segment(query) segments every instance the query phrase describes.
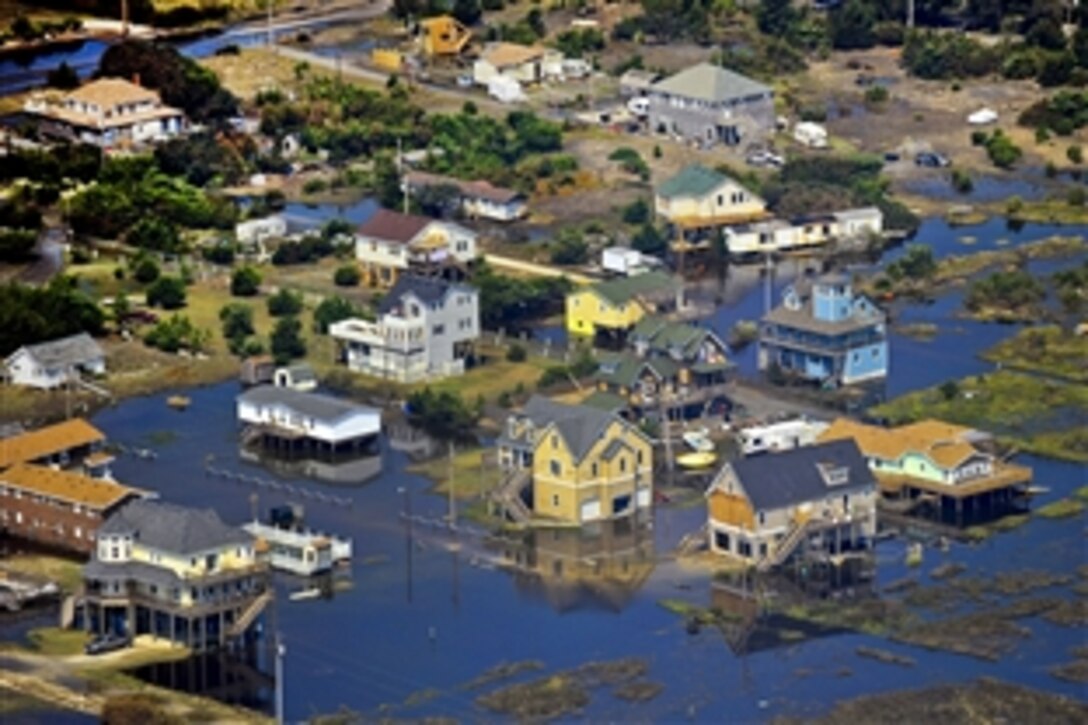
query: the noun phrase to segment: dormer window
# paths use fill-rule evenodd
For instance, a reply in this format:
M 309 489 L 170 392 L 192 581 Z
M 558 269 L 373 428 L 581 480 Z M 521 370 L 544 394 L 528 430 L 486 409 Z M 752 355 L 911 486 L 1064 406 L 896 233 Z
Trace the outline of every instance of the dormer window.
M 849 470 L 847 467 L 832 463 L 819 463 L 818 467 L 826 485 L 830 487 L 843 485 L 849 483 Z

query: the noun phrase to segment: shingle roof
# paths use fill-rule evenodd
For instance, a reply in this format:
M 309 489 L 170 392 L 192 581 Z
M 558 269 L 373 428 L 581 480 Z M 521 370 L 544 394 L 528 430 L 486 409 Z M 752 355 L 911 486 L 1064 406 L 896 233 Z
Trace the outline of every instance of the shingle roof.
M 870 327 L 884 321 L 884 315 L 878 310 L 876 315 L 868 316 L 854 314 L 844 320 L 830 321 L 817 318 L 814 313 L 811 284 L 794 284 L 794 292 L 802 299 L 799 309 L 792 309 L 783 304 L 773 309 L 763 317 L 763 321 L 779 324 L 794 328 L 809 330 L 828 335 L 836 335 Z M 816 283 L 836 284 L 841 283 L 829 276 L 819 278 Z
M 225 524 L 214 510 L 190 508 L 156 501 L 138 500 L 126 505 L 107 519 L 99 529 L 99 534 L 134 534 L 142 545 L 174 554 L 187 555 L 227 546 L 253 543 L 253 537 L 242 529 Z
M 81 505 L 97 510 L 105 510 L 129 497 L 138 495 L 137 491 L 112 481 L 92 478 L 81 474 L 47 467 L 20 463 L 0 473 L 0 482 L 21 490 L 36 493 L 50 498 Z
M 405 294 L 412 294 L 425 304 L 431 304 L 442 300 L 450 291 L 461 291 L 467 293 L 475 293 L 475 289 L 467 285 L 459 284 L 436 278 L 407 275 L 402 275 L 388 293 L 383 297 L 379 306 L 379 312 L 384 315 L 396 308 Z
M 108 562 L 92 559 L 83 568 L 83 574 L 84 578 L 93 580 L 114 579 L 136 581 L 148 584 L 154 584 L 164 589 L 179 585 L 183 580 L 171 569 L 139 561 L 115 562 Z
M 106 108 L 121 104 L 145 102 L 157 102 L 160 98 L 159 94 L 155 91 L 122 78 L 111 77 L 94 80 L 67 94 L 66 99 L 100 106 Z
M 601 297 L 614 304 L 622 304 L 641 296 L 656 295 L 675 292 L 677 287 L 676 283 L 669 275 L 659 271 L 650 271 L 638 275 L 627 277 L 622 277 L 595 284 L 591 289 Z
M 575 461 L 581 461 L 603 434 L 611 423 L 619 419 L 614 413 L 586 406 L 561 404 L 539 395 L 534 395 L 525 406 L 522 412 L 540 429 L 554 423 L 570 450 Z
M 481 59 L 500 69 L 522 64 L 543 56 L 547 52 L 546 48 L 539 46 L 528 46 L 504 42 L 497 42 L 486 47 L 481 55 Z
M 639 378 L 643 370 L 648 368 L 660 378 L 668 380 L 676 376 L 679 370 L 678 364 L 669 358 L 641 358 L 632 353 L 624 353 L 613 359 L 614 368 L 613 372 L 599 372 L 597 378 L 613 385 L 628 387 L 632 387 Z
M 659 352 L 679 351 L 686 360 L 696 354 L 701 343 L 709 337 L 714 338 L 724 351 L 725 345 L 712 330 L 688 323 L 671 321 L 659 316 L 646 316 L 636 324 L 629 337 L 632 341 L 644 341 L 651 350 Z
M 0 440 L 0 469 L 21 462 L 29 462 L 77 448 L 104 441 L 105 435 L 81 417 Z
M 855 442 L 851 440 L 840 440 L 739 459 L 730 464 L 739 482 L 755 510 L 771 510 L 824 498 L 829 495 L 842 495 L 875 488 L 875 480 Z M 847 481 L 839 485 L 829 485 L 821 472 L 821 466 L 847 469 Z
M 728 69 L 708 63 L 701 63 L 688 68 L 654 84 L 653 90 L 687 98 L 716 102 L 742 99 L 757 95 L 772 93 L 772 88 Z
M 386 209 L 380 209 L 360 226 L 356 232 L 361 236 L 369 237 L 385 241 L 391 241 L 406 244 L 410 242 L 434 220 L 423 216 L 404 214 Z
M 893 461 L 908 453 L 924 455 L 938 465 L 947 468 L 954 468 L 980 452 L 972 443 L 984 436 L 969 428 L 932 419 L 928 419 L 890 429 L 863 424 L 841 417 L 819 436 L 819 441 L 853 440 L 866 456 Z
M 104 352 L 97 342 L 87 333 L 79 333 L 74 335 L 43 343 L 25 346 L 25 350 L 43 367 L 53 369 L 86 364 L 104 358 Z
M 515 190 L 496 186 L 485 180 L 464 180 L 449 176 L 418 171 L 409 171 L 404 177 L 406 183 L 410 186 L 420 187 L 437 186 L 455 186 L 463 196 L 483 199 L 502 204 L 508 203 L 522 197 L 521 193 Z
M 611 413 L 615 413 L 627 409 L 627 402 L 620 396 L 610 392 L 598 390 L 592 393 L 581 401 L 581 405 L 602 410 Z
M 685 167 L 676 174 L 662 182 L 656 189 L 656 195 L 666 198 L 687 197 L 702 197 L 712 192 L 726 182 L 730 180 L 727 176 L 700 164 L 692 164 Z
M 333 422 L 350 414 L 362 412 L 377 412 L 372 408 L 323 394 L 303 392 L 288 388 L 265 384 L 252 388 L 238 397 L 239 402 L 261 405 L 282 405 L 300 414 L 327 422 Z
M 602 452 L 602 459 L 606 461 L 611 461 L 619 453 L 624 450 L 631 451 L 631 446 L 630 446 L 622 440 L 617 438 L 611 441 Z

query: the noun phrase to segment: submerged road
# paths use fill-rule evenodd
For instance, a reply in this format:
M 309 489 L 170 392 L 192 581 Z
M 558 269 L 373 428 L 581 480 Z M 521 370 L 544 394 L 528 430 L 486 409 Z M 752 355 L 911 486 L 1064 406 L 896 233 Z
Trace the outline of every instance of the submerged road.
M 565 277 L 575 284 L 591 284 L 598 281 L 585 275 L 551 266 L 488 253 L 484 255 L 485 261 L 491 266 L 509 271 L 535 276 L 550 277 Z

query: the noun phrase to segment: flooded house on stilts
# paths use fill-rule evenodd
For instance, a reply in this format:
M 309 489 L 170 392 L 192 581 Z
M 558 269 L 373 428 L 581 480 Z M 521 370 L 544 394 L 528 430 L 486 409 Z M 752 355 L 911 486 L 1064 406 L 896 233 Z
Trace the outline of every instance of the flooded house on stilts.
M 243 445 L 258 447 L 279 457 L 291 459 L 307 458 L 330 461 L 373 453 L 381 429 L 381 416 L 379 410 L 322 394 L 301 392 L 290 388 L 262 385 L 248 390 L 237 398 L 237 414 L 243 429 Z
M 985 432 L 932 419 L 892 428 L 885 428 L 857 423 L 847 419 L 838 419 L 820 437 L 821 441 L 851 439 L 857 443 L 877 481 L 882 495 L 882 515 L 907 515 L 947 525 L 962 526 L 994 519 L 1022 507 L 1032 480 L 1032 469 L 1009 462 L 991 450 L 992 436 Z

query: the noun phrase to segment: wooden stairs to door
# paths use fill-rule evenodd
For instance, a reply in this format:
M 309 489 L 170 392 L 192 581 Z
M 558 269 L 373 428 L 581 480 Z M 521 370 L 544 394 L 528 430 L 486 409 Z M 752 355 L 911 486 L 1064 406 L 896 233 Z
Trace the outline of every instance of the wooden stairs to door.
M 272 600 L 274 595 L 272 590 L 266 590 L 245 608 L 240 615 L 230 626 L 226 634 L 232 638 L 241 636 L 253 623 L 266 607 Z
M 811 518 L 801 522 L 793 522 L 785 535 L 768 555 L 760 559 L 756 566 L 758 572 L 766 572 L 775 567 L 779 566 L 787 560 L 803 542 L 807 541 L 808 535 L 815 532 L 835 525 L 835 521 L 822 518 Z
M 532 517 L 532 512 L 526 504 L 522 496 L 523 491 L 531 484 L 531 475 L 528 470 L 517 469 L 510 472 L 495 490 L 493 494 L 494 501 L 501 506 L 506 516 L 516 523 L 527 523 Z

